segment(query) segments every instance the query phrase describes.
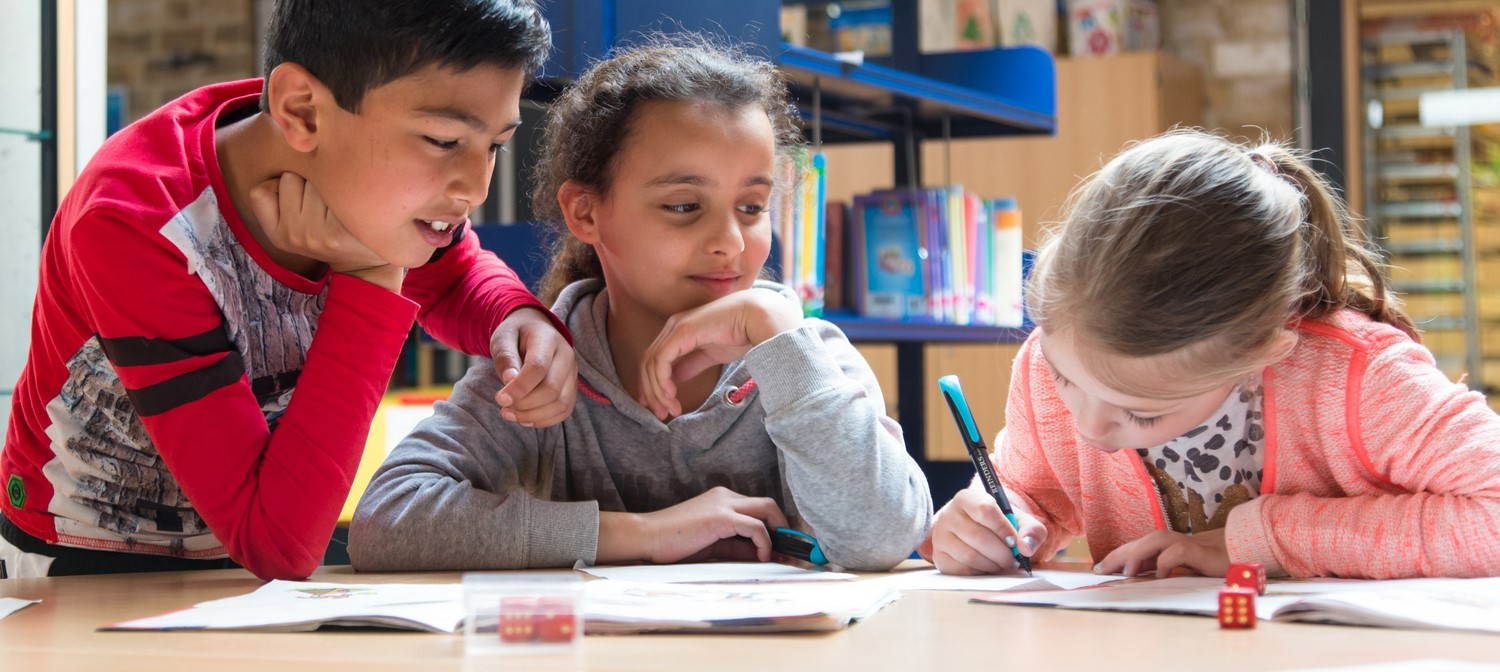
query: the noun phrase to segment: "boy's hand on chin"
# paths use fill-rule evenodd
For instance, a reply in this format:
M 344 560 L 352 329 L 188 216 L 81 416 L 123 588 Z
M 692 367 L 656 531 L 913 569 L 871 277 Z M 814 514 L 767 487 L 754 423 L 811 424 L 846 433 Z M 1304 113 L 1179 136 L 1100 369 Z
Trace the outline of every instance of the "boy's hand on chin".
M 751 348 L 779 334 L 797 327 L 802 321 L 801 307 L 774 291 L 750 289 L 738 291 L 672 317 L 643 355 L 640 370 L 640 403 L 661 419 L 682 414 L 681 404 L 677 399 L 676 381 L 689 379 L 712 367 L 742 358 Z
M 301 176 L 293 173 L 282 173 L 281 177 L 263 182 L 251 189 L 251 207 L 264 234 L 271 244 L 281 251 L 325 263 L 335 272 L 351 275 L 398 292 L 404 275 L 403 269 L 393 267 L 356 239 L 331 211 L 313 186 Z

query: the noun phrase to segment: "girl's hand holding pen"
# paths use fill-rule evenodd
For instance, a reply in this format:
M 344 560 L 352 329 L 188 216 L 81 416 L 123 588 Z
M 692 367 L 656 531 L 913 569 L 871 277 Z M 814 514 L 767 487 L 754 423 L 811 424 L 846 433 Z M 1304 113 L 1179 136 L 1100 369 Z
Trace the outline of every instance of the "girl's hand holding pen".
M 1030 556 L 1047 540 L 1048 531 L 1040 522 L 1025 512 L 1015 511 L 1020 530 L 1013 528 L 990 493 L 976 485 L 962 490 L 936 514 L 930 536 L 919 549 L 921 556 L 930 561 L 944 574 L 971 575 L 1019 572 L 1021 567 L 1010 549 L 1017 545 L 1023 555 Z

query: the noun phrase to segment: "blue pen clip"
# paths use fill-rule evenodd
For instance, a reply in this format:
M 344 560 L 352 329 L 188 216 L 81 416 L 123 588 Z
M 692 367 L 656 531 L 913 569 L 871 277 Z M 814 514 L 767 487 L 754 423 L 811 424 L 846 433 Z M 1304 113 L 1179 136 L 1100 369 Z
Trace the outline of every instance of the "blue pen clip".
M 818 541 L 808 534 L 790 528 L 775 528 L 772 533 L 772 550 L 777 553 L 800 559 L 818 565 L 826 565 L 828 561 Z
M 957 421 L 961 432 L 965 434 L 964 439 L 969 443 L 982 445 L 983 442 L 961 389 L 958 377 L 950 374 L 941 377 L 938 382 L 939 386 Z

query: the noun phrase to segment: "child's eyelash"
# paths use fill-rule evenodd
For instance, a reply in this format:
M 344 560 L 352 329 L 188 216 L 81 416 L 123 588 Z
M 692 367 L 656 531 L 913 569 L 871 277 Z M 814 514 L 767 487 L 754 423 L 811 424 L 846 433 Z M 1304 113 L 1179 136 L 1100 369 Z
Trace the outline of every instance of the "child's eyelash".
M 423 137 L 427 142 L 435 147 L 445 151 L 450 151 L 458 147 L 460 141 L 445 141 L 430 137 Z M 502 143 L 492 143 L 489 147 L 490 153 L 509 152 L 509 149 Z
M 1130 421 L 1140 427 L 1144 428 L 1148 428 L 1160 422 L 1161 416 L 1146 418 L 1140 417 L 1133 414 L 1127 414 Z
M 1148 428 L 1153 426 L 1161 421 L 1162 416 L 1144 418 L 1131 413 L 1126 413 L 1129 421 L 1141 428 Z M 1070 385 L 1069 381 L 1058 372 L 1054 370 L 1051 372 L 1055 382 L 1060 387 L 1066 387 Z

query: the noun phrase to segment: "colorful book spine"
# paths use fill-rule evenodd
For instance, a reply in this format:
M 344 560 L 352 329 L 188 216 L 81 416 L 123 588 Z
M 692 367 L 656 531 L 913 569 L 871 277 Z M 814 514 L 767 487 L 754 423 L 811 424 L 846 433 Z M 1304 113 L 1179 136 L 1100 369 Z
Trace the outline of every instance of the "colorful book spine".
M 991 265 L 994 271 L 995 303 L 995 325 L 1008 327 L 1022 327 L 1024 318 L 1023 285 L 1023 253 L 1022 214 L 1014 198 L 1003 198 L 992 201 L 994 246 L 994 259 Z
M 854 206 L 856 225 L 863 248 L 861 314 L 872 317 L 901 320 L 924 314 L 926 309 L 920 237 L 921 208 L 919 201 L 908 192 L 884 192 L 856 198 Z

